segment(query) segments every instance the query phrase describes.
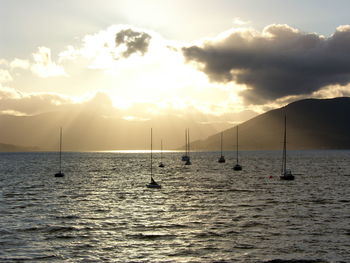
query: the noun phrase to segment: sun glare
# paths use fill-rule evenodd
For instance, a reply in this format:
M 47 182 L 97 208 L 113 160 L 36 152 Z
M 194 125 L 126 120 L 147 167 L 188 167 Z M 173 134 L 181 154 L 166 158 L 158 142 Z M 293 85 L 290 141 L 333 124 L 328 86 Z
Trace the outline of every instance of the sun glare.
M 129 154 L 138 153 L 149 153 L 152 151 L 150 150 L 108 150 L 104 151 L 98 151 L 96 152 L 110 153 L 131 153 Z M 170 153 L 174 152 L 174 153 L 178 152 L 182 152 L 183 151 L 175 150 L 152 150 L 153 153 L 162 153 L 160 152 L 166 153 Z M 93 151 L 95 152 L 97 151 Z

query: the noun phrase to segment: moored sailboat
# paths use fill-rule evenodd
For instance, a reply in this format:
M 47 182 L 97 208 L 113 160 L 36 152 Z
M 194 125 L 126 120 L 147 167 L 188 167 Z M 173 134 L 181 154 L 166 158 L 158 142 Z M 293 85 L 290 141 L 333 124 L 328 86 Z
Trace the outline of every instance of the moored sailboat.
M 187 162 L 189 160 L 188 151 L 188 141 L 187 134 L 188 136 L 187 131 L 187 129 L 185 129 L 185 154 L 183 155 L 182 156 L 181 160 Z
M 161 139 L 161 150 L 160 154 L 161 160 L 159 166 L 160 168 L 164 168 L 165 166 L 162 161 L 163 157 L 162 159 L 163 155 L 162 157 L 163 149 L 163 144 Z
M 283 145 L 282 162 L 281 174 L 280 179 L 283 180 L 293 180 L 295 179 L 293 174 L 292 173 L 290 169 L 287 169 L 287 163 L 286 146 L 287 135 L 286 126 L 286 116 L 285 114 L 284 123 L 284 141 Z
M 61 166 L 62 160 L 62 127 L 60 127 L 60 136 L 59 151 L 59 173 L 58 171 L 55 175 L 55 177 L 64 177 L 65 175 L 62 171 L 62 164 Z
M 240 171 L 242 170 L 242 166 L 239 164 L 238 153 L 238 124 L 236 127 L 236 164 L 233 168 L 234 171 Z
M 187 145 L 186 147 L 187 149 L 187 159 L 185 163 L 185 165 L 192 165 L 190 158 L 190 138 L 189 129 L 187 129 L 187 143 L 186 141 Z
M 153 178 L 153 154 L 152 149 L 153 147 L 152 142 L 153 144 L 152 139 L 153 141 L 152 127 L 151 130 L 151 145 L 150 158 L 151 156 L 150 164 L 151 180 L 151 182 L 150 183 L 146 185 L 146 187 L 151 188 L 161 188 L 161 185 L 156 182 Z
M 221 132 L 221 155 L 219 159 L 218 160 L 219 163 L 225 163 L 225 159 L 223 155 L 223 132 Z

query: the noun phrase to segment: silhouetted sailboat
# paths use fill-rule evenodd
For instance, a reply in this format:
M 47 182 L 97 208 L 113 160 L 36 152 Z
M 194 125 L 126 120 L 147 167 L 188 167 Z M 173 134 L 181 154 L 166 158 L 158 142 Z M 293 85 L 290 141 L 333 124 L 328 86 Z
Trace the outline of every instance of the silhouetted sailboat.
M 62 126 L 60 129 L 60 137 L 59 152 L 59 172 L 55 174 L 55 177 L 63 177 L 64 175 L 64 173 L 62 171 L 61 160 L 62 162 Z
M 286 155 L 286 139 L 287 135 L 286 128 L 286 116 L 285 114 L 284 123 L 284 142 L 283 146 L 282 161 L 282 166 L 280 179 L 283 180 L 294 180 L 294 176 L 291 171 L 292 170 L 287 169 L 286 164 L 287 160 Z
M 225 163 L 225 159 L 223 155 L 223 132 L 221 132 L 221 155 L 219 159 L 218 160 L 219 163 Z
M 192 164 L 190 160 L 190 140 L 189 129 L 187 129 L 187 157 L 188 157 L 185 163 L 185 165 L 190 165 Z
M 145 186 L 149 187 L 147 188 L 161 188 L 161 185 L 156 182 L 153 178 L 153 156 L 152 149 L 153 147 L 152 142 L 153 138 L 152 137 L 153 137 L 152 132 L 152 127 L 151 129 L 151 149 L 150 153 L 151 157 L 150 169 L 151 173 L 151 182 Z
M 237 171 L 241 171 L 242 170 L 242 166 L 239 164 L 238 157 L 238 124 L 236 127 L 236 164 L 233 168 L 233 170 Z
M 181 160 L 187 162 L 189 160 L 188 151 L 188 142 L 187 133 L 187 129 L 185 129 L 185 153 L 182 157 Z
M 159 166 L 161 168 L 165 167 L 165 166 L 162 161 L 162 158 L 163 144 L 161 139 L 161 154 L 160 152 L 161 156 L 161 160 Z

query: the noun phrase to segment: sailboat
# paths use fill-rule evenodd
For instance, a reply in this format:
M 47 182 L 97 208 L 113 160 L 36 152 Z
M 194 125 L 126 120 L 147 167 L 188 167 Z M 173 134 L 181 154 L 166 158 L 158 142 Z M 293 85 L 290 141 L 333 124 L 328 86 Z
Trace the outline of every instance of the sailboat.
M 189 160 L 188 151 L 188 142 L 187 133 L 187 129 L 185 129 L 185 153 L 182 157 L 181 160 L 187 162 Z
M 185 163 L 185 165 L 190 165 L 192 164 L 190 160 L 190 140 L 189 129 L 187 129 L 187 142 L 186 146 L 187 150 L 187 159 Z
M 162 158 L 163 144 L 161 139 L 161 154 L 160 152 L 161 156 L 161 161 L 159 165 L 160 168 L 164 168 L 165 166 L 162 161 Z
M 284 123 L 284 142 L 283 146 L 282 161 L 282 166 L 280 179 L 283 180 L 294 180 L 294 176 L 291 171 L 292 170 L 287 169 L 286 164 L 287 159 L 286 156 L 286 139 L 287 135 L 286 128 L 286 116 L 285 114 Z
M 151 149 L 150 153 L 151 157 L 150 169 L 151 173 L 151 182 L 145 186 L 149 187 L 147 188 L 161 188 L 161 185 L 156 182 L 153 178 L 153 161 L 152 146 L 153 146 L 152 143 L 152 136 L 153 138 L 152 131 L 152 127 L 151 129 Z
M 237 171 L 241 171 L 242 170 L 242 166 L 239 164 L 238 159 L 238 124 L 236 127 L 236 164 L 233 168 L 233 170 Z
M 221 132 L 221 155 L 219 159 L 218 160 L 219 163 L 225 163 L 225 159 L 223 155 L 223 132 Z
M 61 160 L 62 162 L 62 126 L 60 129 L 60 138 L 59 153 L 59 173 L 58 171 L 55 175 L 55 177 L 64 177 L 64 173 L 62 171 Z

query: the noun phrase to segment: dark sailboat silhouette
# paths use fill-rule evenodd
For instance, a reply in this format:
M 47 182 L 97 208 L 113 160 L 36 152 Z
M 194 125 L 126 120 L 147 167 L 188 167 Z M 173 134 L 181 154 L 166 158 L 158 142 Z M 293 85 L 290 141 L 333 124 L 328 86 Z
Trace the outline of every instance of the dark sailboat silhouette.
M 218 160 L 219 163 L 225 163 L 225 159 L 223 155 L 223 132 L 221 132 L 221 155 L 219 159 Z
M 164 168 L 165 166 L 162 161 L 162 157 L 163 147 L 162 139 L 161 142 L 161 154 L 160 152 L 161 156 L 161 160 L 159 166 L 160 168 Z
M 151 178 L 151 182 L 145 186 L 149 187 L 147 188 L 161 188 L 161 185 L 156 182 L 153 178 L 153 156 L 152 149 L 153 147 L 152 142 L 153 138 L 152 129 L 151 127 L 151 149 L 150 153 L 151 159 L 150 166 Z
M 185 129 L 185 153 L 182 157 L 181 160 L 187 162 L 189 160 L 188 151 L 188 141 L 187 134 L 188 136 L 187 131 L 187 129 Z
M 236 127 L 236 164 L 233 168 L 233 170 L 237 171 L 241 171 L 242 170 L 242 166 L 239 164 L 238 157 L 238 124 Z
M 64 177 L 65 174 L 62 171 L 62 164 L 61 166 L 62 160 L 62 126 L 60 129 L 60 137 L 59 152 L 59 173 L 58 171 L 55 175 L 55 177 Z
M 286 147 L 287 134 L 286 127 L 286 116 L 285 114 L 284 123 L 284 141 L 283 145 L 282 162 L 281 174 L 280 179 L 283 180 L 293 180 L 295 179 L 293 174 L 292 174 L 291 170 L 287 169 L 286 164 L 287 164 Z
M 187 129 L 187 137 L 186 135 L 187 139 L 186 145 L 187 151 L 187 159 L 185 163 L 185 165 L 190 165 L 192 164 L 190 158 L 190 138 L 189 129 Z

